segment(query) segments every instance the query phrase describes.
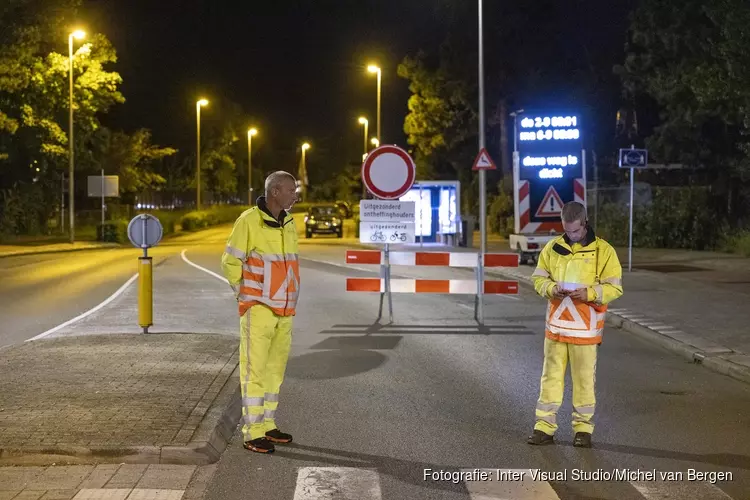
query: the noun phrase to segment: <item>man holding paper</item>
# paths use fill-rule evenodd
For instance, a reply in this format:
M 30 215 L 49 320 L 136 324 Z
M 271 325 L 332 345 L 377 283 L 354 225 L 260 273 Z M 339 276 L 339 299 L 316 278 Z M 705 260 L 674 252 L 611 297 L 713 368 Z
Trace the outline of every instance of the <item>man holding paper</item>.
M 550 241 L 540 253 L 537 267 L 532 276 L 536 292 L 549 300 L 547 308 L 544 347 L 544 359 L 540 393 L 536 408 L 536 421 L 533 433 L 526 442 L 535 445 L 553 444 L 557 427 L 556 416 L 563 399 L 565 371 L 569 360 L 573 385 L 573 414 L 574 446 L 590 448 L 595 406 L 595 376 L 598 344 L 601 344 L 607 304 L 623 295 L 622 269 L 614 248 L 604 240 L 596 237 L 593 228 L 589 227 L 585 207 L 579 202 L 570 202 L 563 207 L 561 217 L 565 234 Z

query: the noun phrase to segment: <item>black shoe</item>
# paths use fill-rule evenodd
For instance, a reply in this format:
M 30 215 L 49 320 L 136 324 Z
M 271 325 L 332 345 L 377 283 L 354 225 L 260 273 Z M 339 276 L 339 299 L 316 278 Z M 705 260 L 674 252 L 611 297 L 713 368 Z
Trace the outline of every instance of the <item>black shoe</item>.
M 244 448 L 254 452 L 263 453 L 271 453 L 275 451 L 274 444 L 268 439 L 264 437 L 260 437 L 249 441 L 244 442 Z
M 554 436 L 547 434 L 542 431 L 538 430 L 534 430 L 531 436 L 527 439 L 527 443 L 533 445 L 541 445 L 554 444 Z
M 578 447 L 587 448 L 591 448 L 592 444 L 592 434 L 585 432 L 577 432 L 574 437 L 573 446 Z
M 283 444 L 291 443 L 293 439 L 291 434 L 286 433 L 282 432 L 277 428 L 267 432 L 265 435 L 268 440 L 274 443 L 278 443 Z

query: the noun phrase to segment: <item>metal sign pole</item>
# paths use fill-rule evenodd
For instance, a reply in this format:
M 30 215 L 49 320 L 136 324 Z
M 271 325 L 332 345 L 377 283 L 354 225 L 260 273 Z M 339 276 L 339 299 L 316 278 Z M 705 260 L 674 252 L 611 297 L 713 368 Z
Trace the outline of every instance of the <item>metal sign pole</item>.
M 105 187 L 104 173 L 104 169 L 102 169 L 101 172 L 101 223 L 103 227 L 105 220 L 105 195 L 104 191 Z
M 629 219 L 629 239 L 628 262 L 628 272 L 632 272 L 632 252 L 633 240 L 634 200 L 634 178 L 635 168 L 631 166 L 630 171 L 630 196 Z M 634 145 L 631 145 L 631 149 L 634 149 Z
M 478 0 L 478 27 L 479 55 L 478 70 L 479 90 L 478 121 L 479 123 L 479 144 L 480 152 L 485 146 L 485 120 L 484 97 L 483 28 L 483 0 Z M 479 170 L 479 200 L 480 222 L 480 262 L 486 251 L 486 173 L 484 169 Z M 477 288 L 477 321 L 481 324 L 483 321 L 483 285 Z M 483 283 L 483 270 L 479 267 L 480 277 L 480 285 Z
M 388 242 L 385 245 L 385 264 L 386 268 L 385 289 L 386 293 L 388 297 L 389 313 L 389 323 L 393 323 L 393 308 L 392 304 L 391 281 L 390 256 L 389 253 L 390 251 Z

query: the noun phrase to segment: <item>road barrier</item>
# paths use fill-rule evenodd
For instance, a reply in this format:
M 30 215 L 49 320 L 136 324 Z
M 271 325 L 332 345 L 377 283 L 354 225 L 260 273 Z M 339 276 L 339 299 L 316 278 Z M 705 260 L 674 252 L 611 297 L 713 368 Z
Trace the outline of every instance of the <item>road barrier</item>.
M 346 257 L 346 264 L 368 264 L 381 266 L 381 278 L 346 278 L 346 290 L 354 292 L 377 292 L 381 293 L 378 320 L 382 318 L 383 298 L 388 295 L 389 305 L 390 321 L 393 322 L 392 293 L 475 294 L 475 319 L 481 323 L 478 313 L 480 290 L 485 294 L 518 294 L 518 282 L 510 280 L 484 280 L 484 267 L 519 267 L 519 255 L 514 253 L 485 253 L 481 259 L 479 253 L 461 252 L 391 252 L 387 247 L 384 251 L 376 250 L 347 250 Z M 444 279 L 390 279 L 390 265 L 475 268 L 476 272 L 476 280 Z

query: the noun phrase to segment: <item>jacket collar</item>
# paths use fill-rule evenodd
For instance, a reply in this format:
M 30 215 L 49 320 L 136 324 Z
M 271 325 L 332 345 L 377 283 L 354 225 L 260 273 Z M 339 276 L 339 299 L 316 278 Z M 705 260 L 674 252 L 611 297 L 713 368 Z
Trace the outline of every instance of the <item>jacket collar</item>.
M 583 247 L 585 247 L 596 241 L 596 237 L 594 229 L 591 226 L 587 226 L 587 232 L 585 237 L 581 241 L 577 242 Z M 572 243 L 567 234 L 563 234 L 563 239 L 568 246 L 572 248 L 573 242 Z
M 265 196 L 261 196 L 256 199 L 256 204 L 264 216 L 263 219 L 265 223 L 271 227 L 278 228 L 284 226 L 290 221 L 289 214 L 286 210 L 282 210 L 279 215 L 279 219 L 275 218 L 268 208 Z

